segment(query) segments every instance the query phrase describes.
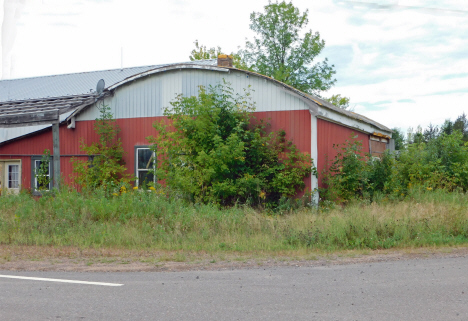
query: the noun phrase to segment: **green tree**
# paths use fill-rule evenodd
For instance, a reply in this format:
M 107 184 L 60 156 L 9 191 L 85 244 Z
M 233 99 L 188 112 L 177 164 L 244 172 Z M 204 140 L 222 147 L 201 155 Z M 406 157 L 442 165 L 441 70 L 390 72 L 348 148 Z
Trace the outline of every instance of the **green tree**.
M 393 131 L 392 136 L 395 142 L 395 150 L 403 150 L 405 147 L 405 141 L 404 134 L 400 128 L 393 128 L 392 131 Z
M 465 143 L 466 142 L 468 141 L 468 120 L 465 113 L 461 114 L 463 115 L 458 116 L 454 123 L 453 124 L 453 130 L 457 130 L 461 132 L 462 134 L 462 139 Z
M 254 104 L 249 101 L 249 93 L 242 95 L 235 95 L 230 87 L 221 85 L 207 89 L 201 87 L 198 96 L 186 97 L 179 95 L 164 112 L 169 120 L 153 123 L 158 135 L 148 138 L 158 156 L 157 177 L 178 193 L 191 200 L 197 202 L 231 205 L 236 203 L 261 204 L 274 207 L 282 197 L 291 197 L 304 188 L 304 180 L 313 170 L 310 155 L 301 153 L 293 143 L 285 139 L 285 131 L 268 131 L 268 124 L 253 118 Z
M 120 129 L 112 115 L 109 106 L 103 105 L 99 108 L 100 116 L 96 121 L 93 128 L 99 137 L 99 141 L 87 146 L 82 138 L 80 144 L 80 149 L 90 156 L 92 160 L 88 161 L 72 158 L 74 179 L 74 182 L 82 188 L 93 189 L 101 187 L 108 191 L 111 191 L 122 184 L 131 182 L 132 178 L 129 174 L 126 174 L 127 169 L 123 160 L 124 151 L 121 140 L 117 137 Z
M 216 47 L 207 48 L 207 47 L 203 45 L 199 45 L 198 39 L 194 41 L 195 47 L 196 48 L 192 50 L 190 55 L 189 58 L 191 61 L 200 60 L 213 59 L 217 58 L 220 54 L 223 54 L 220 46 Z
M 312 30 L 302 33 L 308 22 L 308 11 L 301 13 L 293 4 L 283 1 L 274 3 L 269 2 L 263 13 L 253 12 L 250 16 L 251 23 L 250 28 L 258 35 L 251 41 L 247 41 L 246 48 L 243 53 L 247 63 L 252 70 L 285 83 L 301 91 L 317 95 L 333 86 L 336 80 L 332 77 L 335 73 L 334 65 L 329 65 L 327 58 L 320 62 L 313 64 L 318 55 L 322 52 L 325 42 L 317 31 L 313 34 Z
M 205 45 L 200 45 L 197 39 L 194 42 L 195 48 L 191 52 L 189 59 L 192 61 L 199 60 L 216 59 L 219 55 L 224 54 L 220 46 L 207 48 Z M 245 60 L 243 58 L 240 53 L 235 53 L 233 52 L 229 54 L 233 59 L 233 66 L 239 69 L 247 70 L 249 69 L 246 64 Z
M 333 95 L 329 98 L 326 99 L 327 101 L 340 108 L 345 109 L 345 110 L 349 108 L 349 103 L 350 99 L 347 97 L 343 97 L 339 94 L 334 94 L 336 95 Z
M 425 129 L 423 134 L 425 143 L 426 142 L 428 142 L 437 138 L 439 134 L 439 129 L 437 125 L 435 126 L 430 123 L 428 127 Z
M 449 119 L 446 119 L 444 123 L 441 127 L 440 131 L 441 135 L 442 133 L 447 135 L 451 135 L 452 134 L 454 130 L 454 126 L 453 122 Z

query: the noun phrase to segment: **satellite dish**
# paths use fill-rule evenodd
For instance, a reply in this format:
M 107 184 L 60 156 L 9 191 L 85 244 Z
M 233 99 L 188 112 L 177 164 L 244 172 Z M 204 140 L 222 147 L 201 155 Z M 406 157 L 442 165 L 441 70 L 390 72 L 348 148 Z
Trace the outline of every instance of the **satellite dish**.
M 102 94 L 103 91 L 105 87 L 105 81 L 102 79 L 100 79 L 97 84 L 96 89 L 98 95 Z

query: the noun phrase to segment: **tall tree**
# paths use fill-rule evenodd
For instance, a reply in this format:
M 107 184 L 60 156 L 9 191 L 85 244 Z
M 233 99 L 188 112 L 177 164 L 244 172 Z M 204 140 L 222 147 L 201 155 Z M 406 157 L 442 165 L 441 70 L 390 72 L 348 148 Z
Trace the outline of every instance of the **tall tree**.
M 337 81 L 332 77 L 336 73 L 333 65 L 329 65 L 327 58 L 314 64 L 314 61 L 324 48 L 325 42 L 317 31 L 313 34 L 312 30 L 303 32 L 308 23 L 308 9 L 302 14 L 291 2 L 287 3 L 285 1 L 270 3 L 264 7 L 264 13 L 253 12 L 250 17 L 251 22 L 250 27 L 257 35 L 252 41 L 247 41 L 246 48 L 243 52 L 247 63 L 254 71 L 285 83 L 304 92 L 318 95 L 322 92 L 327 90 Z
M 446 119 L 443 125 L 441 126 L 440 133 L 443 133 L 447 135 L 451 135 L 452 134 L 454 130 L 454 126 L 452 121 L 450 119 Z
M 458 116 L 454 123 L 453 124 L 453 130 L 457 130 L 461 132 L 463 134 L 463 138 L 461 139 L 465 142 L 468 141 L 468 120 L 465 113 L 461 114 L 463 115 Z
M 439 130 L 438 126 L 434 126 L 431 122 L 428 127 L 425 129 L 423 134 L 425 143 L 426 142 L 428 142 L 437 138 L 439 134 Z
M 403 150 L 405 147 L 405 139 L 404 134 L 400 128 L 393 128 L 392 131 L 393 131 L 392 136 L 393 140 L 394 138 L 395 146 L 395 150 Z

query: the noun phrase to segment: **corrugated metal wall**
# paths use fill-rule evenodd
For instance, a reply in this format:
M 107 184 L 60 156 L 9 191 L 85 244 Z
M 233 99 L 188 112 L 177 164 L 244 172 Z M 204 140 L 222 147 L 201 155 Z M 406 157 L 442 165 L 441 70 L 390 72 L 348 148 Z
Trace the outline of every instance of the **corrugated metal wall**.
M 280 88 L 280 86 L 272 82 L 253 75 L 248 75 L 242 72 L 232 71 L 228 72 L 182 69 L 163 72 L 143 78 L 117 88 L 113 96 L 106 99 L 104 103 L 109 106 L 117 119 L 124 118 L 153 117 L 162 116 L 165 107 L 170 107 L 170 102 L 175 100 L 176 96 L 180 94 L 187 96 L 196 96 L 200 86 L 208 87 L 223 83 L 223 79 L 227 81 L 236 93 L 243 94 L 245 89 L 249 89 L 251 94 L 251 101 L 256 103 L 256 111 L 308 110 L 308 106 L 299 98 Z M 91 107 L 77 117 L 77 120 L 95 120 L 99 115 L 97 108 Z
M 324 187 L 321 177 L 321 174 L 324 169 L 328 167 L 327 162 L 328 164 L 327 157 L 330 161 L 337 155 L 337 151 L 333 147 L 334 145 L 343 144 L 346 140 L 350 140 L 352 136 L 358 135 L 356 139 L 362 142 L 362 149 L 364 153 L 369 153 L 369 135 L 328 121 L 321 119 L 317 119 L 317 135 L 318 157 L 318 163 L 317 167 L 319 175 L 319 186 Z

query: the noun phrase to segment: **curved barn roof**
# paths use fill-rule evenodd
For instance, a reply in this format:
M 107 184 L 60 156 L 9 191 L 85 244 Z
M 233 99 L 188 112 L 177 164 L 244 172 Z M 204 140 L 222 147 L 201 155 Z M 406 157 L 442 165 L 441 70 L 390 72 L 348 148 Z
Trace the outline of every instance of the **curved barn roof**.
M 99 71 L 29 78 L 5 80 L 0 81 L 0 117 L 7 113 L 22 113 L 26 107 L 27 112 L 33 112 L 35 108 L 39 111 L 46 109 L 54 109 L 69 97 L 86 97 L 86 103 L 73 106 L 67 105 L 67 113 L 60 117 L 62 121 L 75 115 L 93 104 L 98 97 L 94 89 L 99 79 L 104 79 L 107 85 L 104 94 L 108 94 L 119 88 L 136 80 L 156 74 L 172 70 L 185 69 L 194 69 L 211 71 L 226 72 L 233 70 L 257 76 L 273 82 L 282 88 L 308 102 L 311 109 L 321 107 L 357 121 L 368 124 L 383 131 L 390 133 L 391 129 L 362 115 L 341 109 L 322 99 L 302 92 L 290 86 L 271 78 L 254 72 L 228 67 L 218 67 L 216 58 L 211 60 L 195 61 L 180 63 L 156 65 L 118 69 Z M 49 127 L 44 126 L 32 126 L 25 128 L 13 128 L 8 130 L 0 128 L 0 143 Z
M 184 63 L 176 64 L 160 66 L 140 73 L 135 74 L 107 87 L 107 91 L 112 91 L 124 85 L 145 77 L 167 71 L 181 69 L 196 69 L 228 72 L 230 70 L 234 70 L 266 79 L 273 82 L 311 102 L 320 106 L 331 110 L 337 113 L 345 115 L 345 116 L 371 125 L 388 132 L 392 132 L 391 129 L 369 118 L 357 113 L 340 108 L 323 99 L 300 91 L 286 84 L 267 76 L 250 71 L 229 67 L 219 67 L 215 65 L 207 65 L 209 64 L 198 65 L 191 63 L 190 64 Z

